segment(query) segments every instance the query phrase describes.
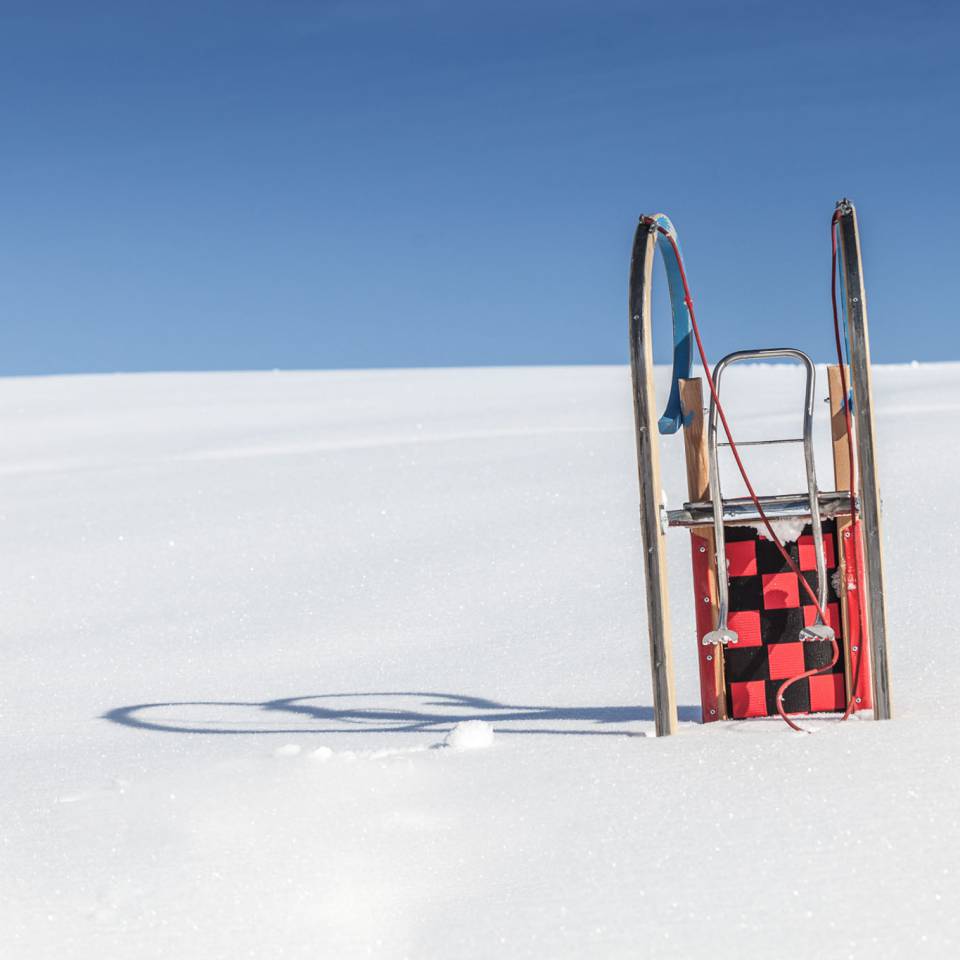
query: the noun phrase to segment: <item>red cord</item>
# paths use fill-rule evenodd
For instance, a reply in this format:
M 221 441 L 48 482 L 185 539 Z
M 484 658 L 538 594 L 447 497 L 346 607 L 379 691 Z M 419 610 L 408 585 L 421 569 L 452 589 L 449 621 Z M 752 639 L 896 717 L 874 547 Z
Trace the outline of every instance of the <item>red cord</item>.
M 691 324 L 706 379 L 732 453 L 751 499 L 772 540 L 801 585 L 812 600 L 822 622 L 826 623 L 827 619 L 816 595 L 776 534 L 763 509 L 742 462 L 716 388 L 702 341 L 694 310 L 692 297 L 678 245 L 674 237 L 654 221 L 648 220 L 670 243 L 674 251 L 684 290 L 684 298 L 690 316 Z M 830 642 L 832 646 L 832 659 L 827 665 L 806 671 L 785 681 L 777 691 L 776 702 L 778 713 L 789 726 L 798 732 L 806 732 L 787 715 L 783 706 L 783 697 L 786 690 L 795 683 L 833 668 L 839 658 L 839 648 L 834 637 Z M 717 557 L 718 569 L 721 560 Z M 726 572 L 718 570 L 718 575 Z M 834 307 L 836 302 L 834 293 Z

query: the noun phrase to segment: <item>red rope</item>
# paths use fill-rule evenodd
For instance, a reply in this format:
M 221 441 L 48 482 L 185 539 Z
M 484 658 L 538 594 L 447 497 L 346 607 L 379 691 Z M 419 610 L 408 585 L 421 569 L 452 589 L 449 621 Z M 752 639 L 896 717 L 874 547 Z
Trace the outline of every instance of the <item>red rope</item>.
M 656 230 L 666 238 L 674 250 L 684 290 L 684 297 L 705 376 L 732 453 L 750 497 L 772 541 L 777 547 L 787 564 L 815 605 L 821 622 L 826 623 L 827 618 L 816 595 L 776 534 L 764 511 L 741 459 L 715 385 L 696 319 L 692 297 L 678 245 L 674 237 L 661 226 L 656 225 Z M 793 729 L 799 732 L 806 732 L 788 716 L 783 706 L 783 698 L 786 690 L 795 683 L 833 668 L 839 658 L 839 648 L 834 637 L 830 642 L 832 646 L 832 659 L 827 665 L 806 671 L 785 681 L 778 689 L 776 699 L 778 714 Z M 720 570 L 721 559 L 717 557 L 718 575 L 725 575 L 725 570 Z M 836 299 L 834 290 L 834 312 L 836 321 Z

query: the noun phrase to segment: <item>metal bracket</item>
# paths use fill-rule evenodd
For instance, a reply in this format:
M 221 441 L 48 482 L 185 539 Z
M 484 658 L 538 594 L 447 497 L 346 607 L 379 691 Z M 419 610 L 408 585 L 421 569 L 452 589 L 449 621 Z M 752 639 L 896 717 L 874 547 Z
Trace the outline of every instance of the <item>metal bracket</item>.
M 716 629 L 705 634 L 702 639 L 702 644 L 706 646 L 709 645 L 720 644 L 725 646 L 729 644 L 734 645 L 739 642 L 739 637 L 735 632 L 729 629 Z
M 802 641 L 831 641 L 835 639 L 835 631 L 827 625 L 820 622 L 801 628 L 799 639 Z
M 758 499 L 769 520 L 787 520 L 812 519 L 808 494 L 764 496 Z M 685 502 L 682 509 L 670 510 L 661 507 L 661 517 L 665 516 L 667 526 L 687 528 L 713 525 L 715 516 L 713 504 L 709 501 Z M 752 500 L 746 497 L 722 499 L 722 522 L 727 525 L 758 523 L 760 516 Z M 820 517 L 825 519 L 851 515 L 851 499 L 848 491 L 818 491 L 818 505 Z M 854 503 L 859 512 L 859 497 L 854 497 Z

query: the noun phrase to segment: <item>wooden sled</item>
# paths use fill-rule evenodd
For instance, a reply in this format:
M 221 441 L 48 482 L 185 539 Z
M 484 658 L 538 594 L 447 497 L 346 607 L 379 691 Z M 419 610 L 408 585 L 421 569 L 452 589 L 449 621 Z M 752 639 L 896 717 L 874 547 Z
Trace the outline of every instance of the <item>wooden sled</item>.
M 853 205 L 843 199 L 835 213 L 843 304 L 846 315 L 849 399 L 843 396 L 840 365 L 828 368 L 835 490 L 822 492 L 817 488 L 810 443 L 805 444 L 809 486 L 804 494 L 758 498 L 762 511 L 770 520 L 808 520 L 808 527 L 788 549 L 800 576 L 815 579 L 820 604 L 806 603 L 797 578 L 774 547 L 750 528 L 761 518 L 752 499 L 724 499 L 720 493 L 713 395 L 709 427 L 705 422 L 703 383 L 692 376 L 692 303 L 684 297 L 685 276 L 674 227 L 664 215 L 642 217 L 634 239 L 629 288 L 630 340 L 647 613 L 656 730 L 658 737 L 676 732 L 677 722 L 669 613 L 665 535 L 672 526 L 690 531 L 703 722 L 774 715 L 777 688 L 787 679 L 826 665 L 823 637 L 834 635 L 841 653 L 832 669 L 791 684 L 780 705 L 792 713 L 851 712 L 872 708 L 876 720 L 891 717 L 880 524 L 866 308 L 856 215 Z M 664 260 L 673 314 L 674 363 L 666 411 L 657 421 L 653 378 L 651 296 L 653 263 L 658 247 Z M 663 507 L 658 437 L 683 431 L 688 500 L 679 511 Z M 750 356 L 788 355 L 814 369 L 801 352 L 787 349 L 730 355 L 714 367 L 714 387 L 725 364 Z M 851 498 L 851 469 L 847 431 L 846 402 L 851 402 L 858 496 Z M 805 432 L 812 414 L 812 378 L 807 381 Z M 722 548 L 723 582 L 718 581 L 718 543 Z

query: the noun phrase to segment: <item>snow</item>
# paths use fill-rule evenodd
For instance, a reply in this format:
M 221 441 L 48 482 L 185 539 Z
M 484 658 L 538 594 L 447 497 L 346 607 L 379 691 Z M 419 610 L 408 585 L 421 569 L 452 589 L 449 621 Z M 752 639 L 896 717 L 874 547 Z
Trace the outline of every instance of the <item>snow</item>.
M 779 541 L 783 544 L 797 542 L 809 521 L 783 518 L 769 520 L 770 524 Z M 770 539 L 769 532 L 763 521 L 756 523 L 752 523 L 745 525 L 754 529 L 761 538 L 766 540 Z
M 960 782 L 953 639 L 956 604 L 947 578 L 960 550 L 951 504 L 960 448 L 945 440 L 960 408 L 960 365 L 904 365 L 875 369 L 895 721 L 810 721 L 817 736 L 791 735 L 780 721 L 700 725 L 688 537 L 668 534 L 680 735 L 653 738 L 628 370 L 609 368 L 214 374 L 12 379 L 0 381 L 3 655 L 0 808 L 0 924 L 3 958 L 415 958 L 711 956 L 945 957 L 960 949 Z M 788 433 L 798 424 L 800 385 L 778 367 L 730 370 L 723 387 L 738 440 Z M 780 464 L 751 449 L 748 464 L 764 494 L 802 490 L 800 454 Z M 663 440 L 664 487 L 674 504 L 685 500 L 681 440 Z M 816 449 L 822 488 L 831 487 L 826 405 L 819 405 Z M 466 740 L 493 735 L 493 749 L 443 747 L 456 728 Z
M 493 745 L 494 737 L 494 728 L 484 720 L 469 720 L 457 723 L 446 737 L 444 742 L 447 746 L 459 750 L 485 749 Z

